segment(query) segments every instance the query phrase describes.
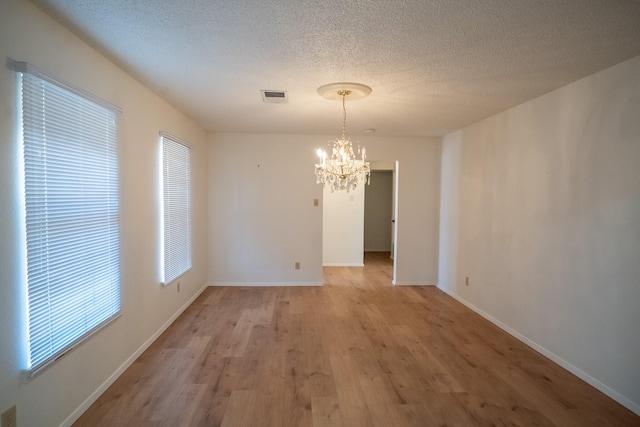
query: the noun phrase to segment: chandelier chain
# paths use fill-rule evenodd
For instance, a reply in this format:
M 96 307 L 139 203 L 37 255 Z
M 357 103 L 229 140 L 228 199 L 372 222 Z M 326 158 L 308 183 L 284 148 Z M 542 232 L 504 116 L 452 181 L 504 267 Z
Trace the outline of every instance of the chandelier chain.
M 346 109 L 346 96 L 347 96 L 352 93 L 351 92 L 350 90 L 341 90 L 337 93 L 342 96 L 343 121 L 342 128 L 342 137 L 343 141 L 345 139 L 346 131 L 346 118 L 347 114 Z

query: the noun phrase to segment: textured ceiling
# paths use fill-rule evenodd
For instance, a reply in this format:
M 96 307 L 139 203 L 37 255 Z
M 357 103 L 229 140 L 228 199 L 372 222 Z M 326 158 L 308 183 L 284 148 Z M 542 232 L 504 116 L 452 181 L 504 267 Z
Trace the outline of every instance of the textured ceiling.
M 339 133 L 342 115 L 339 103 L 323 99 L 315 92 L 320 85 L 340 81 L 362 82 L 374 89 L 367 99 L 347 103 L 347 134 L 358 135 L 370 127 L 383 136 L 437 136 L 473 123 L 634 56 L 640 55 L 640 1 L 634 0 L 264 0 L 39 0 L 35 3 L 210 131 L 321 134 Z M 288 91 L 289 104 L 263 104 L 260 89 Z

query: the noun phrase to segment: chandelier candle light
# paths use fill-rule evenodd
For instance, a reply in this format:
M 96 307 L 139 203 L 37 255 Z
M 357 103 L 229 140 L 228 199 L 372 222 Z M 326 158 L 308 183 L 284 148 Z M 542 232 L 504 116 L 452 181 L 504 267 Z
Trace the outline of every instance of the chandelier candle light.
M 318 87 L 318 94 L 330 100 L 342 100 L 343 116 L 342 134 L 340 138 L 329 142 L 332 147 L 329 159 L 325 150 L 318 149 L 319 163 L 315 164 L 315 172 L 318 182 L 329 188 L 331 192 L 338 190 L 344 190 L 348 192 L 355 189 L 359 183 L 368 182 L 370 175 L 370 164 L 366 161 L 366 149 L 358 147 L 357 152 L 361 155 L 361 159 L 356 159 L 351 139 L 346 137 L 346 107 L 345 103 L 347 99 L 352 100 L 361 99 L 371 94 L 371 88 L 362 84 L 352 83 L 334 83 Z

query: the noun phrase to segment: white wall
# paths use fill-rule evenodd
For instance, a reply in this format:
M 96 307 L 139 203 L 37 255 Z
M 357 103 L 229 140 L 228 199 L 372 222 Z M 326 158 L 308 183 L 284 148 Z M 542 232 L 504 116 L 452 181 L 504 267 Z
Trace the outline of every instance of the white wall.
M 202 288 L 206 281 L 207 177 L 207 135 L 191 121 L 25 0 L 3 0 L 0 4 L 0 56 L 4 64 L 0 69 L 0 189 L 0 357 L 0 411 L 17 404 L 19 426 L 58 426 L 71 416 L 68 422 L 84 408 L 85 399 L 97 397 L 96 391 L 125 363 Z M 17 134 L 17 98 L 16 75 L 4 65 L 6 57 L 31 63 L 51 75 L 96 95 L 122 108 L 119 145 L 121 189 L 121 250 L 122 316 L 113 323 L 29 382 L 21 384 L 20 371 L 24 367 L 23 300 L 25 284 L 21 218 L 18 211 L 21 198 L 18 178 L 20 161 Z M 159 225 L 157 189 L 159 130 L 167 131 L 193 143 L 192 176 L 194 257 L 192 270 L 181 278 L 181 292 L 177 293 L 175 284 L 162 288 L 159 283 L 158 236 Z
M 210 139 L 209 222 L 210 226 L 209 249 L 209 281 L 213 284 L 318 284 L 322 282 L 322 187 L 316 183 L 313 166 L 316 160 L 316 147 L 324 146 L 331 136 L 299 135 L 213 134 Z M 440 143 L 438 139 L 365 137 L 359 139 L 371 159 L 396 159 L 400 161 L 398 233 L 399 249 L 397 268 L 397 284 L 435 284 L 437 279 L 439 194 L 440 186 Z M 301 261 L 301 270 L 293 270 L 295 260 Z M 320 207 L 313 207 L 313 198 L 320 198 Z
M 355 190 L 331 192 L 329 188 L 323 188 L 323 266 L 363 266 L 364 250 L 364 185 L 359 185 Z
M 446 136 L 443 141 L 439 287 L 454 295 L 636 412 L 640 412 L 640 58 L 639 56 L 474 125 Z M 464 284 L 466 275 L 471 280 L 468 287 Z
M 439 233 L 440 165 L 441 149 L 440 138 L 391 138 L 368 136 L 360 139 L 361 144 L 367 148 L 367 156 L 371 159 L 398 160 L 397 178 L 398 184 L 398 213 L 396 219 L 398 234 L 397 239 L 398 243 L 396 265 L 396 285 L 433 285 L 437 283 L 438 247 Z
M 315 184 L 313 168 L 315 147 L 303 138 L 292 135 L 228 134 L 215 134 L 210 136 L 209 177 L 209 221 L 210 227 L 209 250 L 209 282 L 214 285 L 318 285 L 322 283 L 321 259 L 322 219 L 322 205 L 314 206 L 313 199 L 322 199 L 322 187 Z M 300 262 L 300 270 L 295 270 L 295 261 Z

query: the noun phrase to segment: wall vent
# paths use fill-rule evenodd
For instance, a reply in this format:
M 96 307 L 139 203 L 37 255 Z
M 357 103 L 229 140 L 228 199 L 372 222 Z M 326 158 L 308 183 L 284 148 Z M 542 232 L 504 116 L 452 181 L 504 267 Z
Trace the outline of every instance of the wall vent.
M 286 91 L 274 90 L 260 90 L 264 104 L 265 103 L 288 103 L 288 97 Z

